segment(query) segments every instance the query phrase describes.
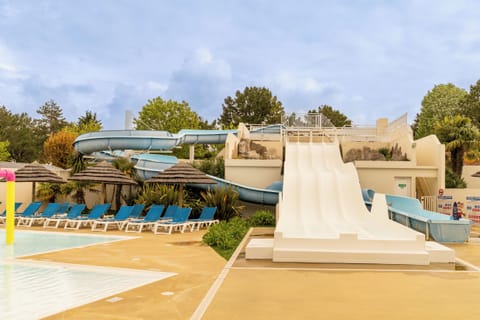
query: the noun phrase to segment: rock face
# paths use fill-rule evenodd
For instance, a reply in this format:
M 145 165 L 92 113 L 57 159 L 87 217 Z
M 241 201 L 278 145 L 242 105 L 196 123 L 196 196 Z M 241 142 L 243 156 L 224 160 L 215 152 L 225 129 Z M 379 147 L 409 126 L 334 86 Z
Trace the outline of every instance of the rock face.
M 240 158 L 249 159 L 265 159 L 269 158 L 267 147 L 248 139 L 243 139 L 239 142 L 238 147 L 238 154 Z
M 367 147 L 350 149 L 344 156 L 344 162 L 350 162 L 358 160 L 381 161 L 407 161 L 407 155 L 402 153 L 401 147 L 396 144 L 390 149 L 385 148 L 377 150 Z

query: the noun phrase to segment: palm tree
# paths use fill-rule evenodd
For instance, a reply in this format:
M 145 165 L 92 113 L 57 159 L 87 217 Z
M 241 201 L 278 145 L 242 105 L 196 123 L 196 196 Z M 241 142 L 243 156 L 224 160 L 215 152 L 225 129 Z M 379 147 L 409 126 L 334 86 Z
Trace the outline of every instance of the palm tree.
M 135 164 L 126 158 L 120 157 L 112 161 L 112 165 L 117 169 L 121 171 L 134 180 L 138 182 L 141 180 L 137 173 L 135 169 Z M 118 209 L 120 205 L 122 195 L 121 193 L 123 185 L 115 185 L 115 203 Z M 132 190 L 130 185 L 130 190 L 129 190 L 127 198 L 132 198 Z
M 71 195 L 76 203 L 81 204 L 86 204 L 85 196 L 87 191 L 92 192 L 100 192 L 94 188 L 94 184 L 90 183 L 75 181 L 71 181 L 61 186 L 61 193 L 67 195 Z M 87 165 L 84 160 L 83 155 L 77 152 L 73 161 L 71 170 L 70 175 L 80 172 L 86 169 Z
M 450 152 L 450 162 L 452 171 L 460 177 L 461 177 L 463 169 L 463 158 L 466 151 L 470 148 L 478 143 L 477 141 L 480 136 L 478 129 L 472 124 L 470 119 L 464 116 L 458 115 L 453 116 L 446 116 L 441 121 L 437 121 L 435 125 L 435 133 L 440 141 L 445 144 L 446 150 Z

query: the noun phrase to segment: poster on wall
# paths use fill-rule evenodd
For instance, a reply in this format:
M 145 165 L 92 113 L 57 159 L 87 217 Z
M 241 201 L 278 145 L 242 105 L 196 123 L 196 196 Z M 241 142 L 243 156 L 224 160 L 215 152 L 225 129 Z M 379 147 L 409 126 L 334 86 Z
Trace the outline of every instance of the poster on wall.
M 452 213 L 452 208 L 453 196 L 449 195 L 439 195 L 437 198 L 437 212 L 444 214 L 451 215 Z
M 474 222 L 475 223 L 480 223 L 480 197 L 478 196 L 466 196 L 466 212 L 467 218 Z

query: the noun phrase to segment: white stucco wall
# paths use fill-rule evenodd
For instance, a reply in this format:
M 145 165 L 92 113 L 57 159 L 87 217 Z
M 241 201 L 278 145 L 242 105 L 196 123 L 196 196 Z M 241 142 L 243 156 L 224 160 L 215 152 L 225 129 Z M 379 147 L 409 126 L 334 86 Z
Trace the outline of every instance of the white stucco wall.
M 237 183 L 247 186 L 258 188 L 264 188 L 276 181 L 282 180 L 281 171 L 282 161 L 277 159 L 273 160 L 263 160 L 241 159 L 233 159 L 231 160 L 225 160 L 225 179 Z

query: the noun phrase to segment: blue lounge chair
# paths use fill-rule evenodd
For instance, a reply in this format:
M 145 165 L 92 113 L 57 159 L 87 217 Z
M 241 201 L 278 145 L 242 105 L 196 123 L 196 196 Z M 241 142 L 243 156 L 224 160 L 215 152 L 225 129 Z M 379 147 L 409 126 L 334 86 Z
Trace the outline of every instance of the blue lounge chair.
M 0 225 L 5 224 L 6 218 L 6 208 L 0 216 Z M 15 214 L 18 209 L 22 204 L 22 202 L 15 202 L 14 206 L 14 210 Z
M 134 204 L 133 207 L 133 209 L 129 217 L 131 219 L 138 219 L 142 213 L 145 207 L 145 204 Z
M 108 218 L 95 220 L 92 225 L 91 231 L 107 231 L 110 226 L 114 226 L 119 230 L 121 230 L 123 225 L 128 219 L 134 207 L 132 206 L 128 206 L 124 205 L 123 207 L 122 205 L 113 218 Z
M 149 209 L 146 215 L 143 219 L 134 219 L 130 220 L 126 223 L 125 230 L 127 232 L 142 232 L 144 227 L 152 227 L 160 218 L 164 210 L 164 205 L 157 205 L 153 204 Z
M 71 205 L 71 203 L 67 202 L 65 202 L 60 204 L 60 207 L 57 212 L 57 215 L 64 214 L 66 214 L 69 209 L 70 209 Z
M 218 223 L 219 223 L 219 220 L 214 218 L 217 208 L 215 207 L 204 207 L 201 212 L 199 218 L 193 219 L 189 219 L 188 221 L 190 225 L 191 231 L 195 230 L 195 227 L 198 231 L 201 227 L 208 227 L 213 224 Z
M 108 203 L 104 204 L 98 204 L 93 207 L 89 214 L 85 216 L 83 215 L 73 219 L 66 219 L 64 229 L 71 229 L 78 230 L 82 226 L 92 226 L 93 222 L 100 218 L 107 212 L 111 205 L 111 204 Z
M 176 212 L 179 208 L 178 206 L 174 205 L 169 205 L 165 211 L 163 216 L 160 217 L 159 221 L 168 221 L 172 220 Z
M 38 201 L 34 202 L 32 202 L 27 205 L 23 212 L 19 212 L 15 217 L 16 221 L 18 222 L 19 219 L 23 217 L 30 217 L 35 216 L 42 205 L 42 202 Z
M 85 207 L 85 204 L 76 204 L 71 207 L 66 215 L 67 216 L 59 216 L 48 218 L 45 221 L 43 225 L 44 228 L 57 228 L 59 227 L 61 223 L 65 223 L 67 220 L 71 219 L 75 219 L 80 216 L 83 211 Z
M 45 219 L 53 217 L 58 211 L 60 207 L 60 203 L 48 203 L 44 210 L 41 214 L 37 216 L 33 216 L 25 217 L 26 216 L 19 217 L 18 221 L 17 226 L 25 226 L 30 227 L 35 224 L 37 223 L 42 224 L 45 220 Z
M 188 219 L 192 209 L 190 208 L 178 208 L 173 216 L 172 220 L 168 221 L 158 221 L 153 225 L 152 230 L 154 234 L 170 234 L 174 231 L 177 230 L 183 233 L 188 226 L 189 226 Z

